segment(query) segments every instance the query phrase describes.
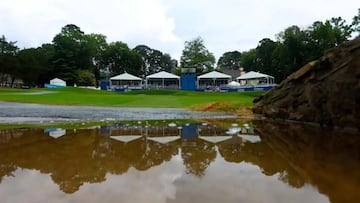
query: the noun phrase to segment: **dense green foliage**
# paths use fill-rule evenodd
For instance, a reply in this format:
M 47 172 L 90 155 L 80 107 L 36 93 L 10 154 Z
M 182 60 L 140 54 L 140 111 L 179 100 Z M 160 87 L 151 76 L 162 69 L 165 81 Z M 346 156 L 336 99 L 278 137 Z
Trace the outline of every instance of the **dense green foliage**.
M 208 104 L 214 102 L 227 102 L 231 101 L 238 106 L 252 106 L 253 99 L 264 92 L 235 92 L 231 93 L 209 92 L 198 92 L 174 90 L 143 90 L 120 93 L 87 89 L 83 88 L 35 89 L 30 89 L 26 90 L 18 89 L 0 88 L 0 101 L 18 102 L 63 105 L 79 105 L 102 106 L 136 107 L 158 107 L 181 108 L 187 108 L 195 105 Z
M 190 41 L 186 41 L 184 50 L 182 51 L 182 55 L 180 60 L 180 64 L 182 68 L 196 68 L 196 73 L 201 73 L 212 70 L 214 67 L 215 62 L 215 58 L 213 54 L 209 52 L 209 50 L 205 47 L 203 39 L 200 37 L 198 37 Z
M 226 69 L 238 70 L 240 68 L 241 60 L 241 53 L 238 51 L 234 51 L 230 52 L 227 52 L 222 55 L 219 59 L 217 64 L 218 68 L 223 69 L 225 68 Z
M 304 29 L 294 25 L 279 33 L 276 41 L 266 38 L 260 40 L 257 47 L 241 54 L 241 66 L 245 67 L 246 71 L 254 70 L 274 76 L 277 82 L 280 82 L 293 72 L 297 70 L 309 62 L 317 59 L 323 55 L 325 51 L 340 44 L 349 40 L 357 31 L 359 36 L 360 14 L 360 8 L 358 15 L 354 17 L 352 23 L 346 23 L 346 21 L 340 17 L 331 19 L 324 22 L 319 21 L 315 22 L 310 26 Z
M 132 50 L 134 51 L 141 55 L 142 59 L 142 65 L 141 74 L 138 74 L 144 77 L 144 76 L 159 72 L 160 71 L 165 71 L 170 72 L 174 69 L 176 68 L 177 62 L 177 61 L 173 59 L 172 60 L 170 55 L 165 53 L 164 55 L 161 51 L 154 49 L 153 49 L 145 45 L 138 45 Z

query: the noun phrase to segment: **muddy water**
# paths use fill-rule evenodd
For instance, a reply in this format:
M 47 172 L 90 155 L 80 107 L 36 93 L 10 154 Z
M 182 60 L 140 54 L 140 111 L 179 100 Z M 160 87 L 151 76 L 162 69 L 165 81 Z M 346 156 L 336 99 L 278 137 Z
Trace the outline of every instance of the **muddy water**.
M 271 203 L 304 202 L 321 203 L 360 202 L 360 143 L 358 134 L 350 132 L 338 132 L 292 124 L 281 124 L 258 121 L 247 123 L 236 120 L 214 120 L 200 123 L 182 123 L 178 121 L 138 122 L 113 124 L 108 126 L 98 126 L 88 129 L 9 129 L 0 131 L 0 191 L 1 203 L 34 202 L 38 203 L 47 202 L 127 202 L 131 203 L 200 202 L 214 203 L 263 202 Z

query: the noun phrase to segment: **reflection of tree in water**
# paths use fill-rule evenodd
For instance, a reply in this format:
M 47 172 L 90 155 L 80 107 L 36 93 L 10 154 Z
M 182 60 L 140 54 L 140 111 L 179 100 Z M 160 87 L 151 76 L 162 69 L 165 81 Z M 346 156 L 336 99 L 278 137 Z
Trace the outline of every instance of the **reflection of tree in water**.
M 183 146 L 182 148 L 181 155 L 183 159 L 184 164 L 186 168 L 186 172 L 190 174 L 193 174 L 200 177 L 204 175 L 207 168 L 210 164 L 210 163 L 214 161 L 216 157 L 215 145 L 197 139 L 196 141 L 193 141 L 197 143 L 196 144 L 195 146 Z
M 7 176 L 11 176 L 13 171 L 15 171 L 17 168 L 18 167 L 13 164 L 2 164 L 1 162 L 0 167 L 0 184 L 1 182 L 3 177 Z
M 360 194 L 357 189 L 360 188 L 360 137 L 358 133 L 332 130 L 318 127 L 278 122 L 264 121 L 255 121 L 256 128 L 262 139 L 273 151 L 287 162 L 291 168 L 286 170 L 279 178 L 293 187 L 303 187 L 305 183 L 310 184 L 317 188 L 322 193 L 328 196 L 332 203 L 351 202 L 358 202 L 360 198 Z
M 18 168 L 24 168 L 38 170 L 42 173 L 50 174 L 54 182 L 59 185 L 60 189 L 67 193 L 75 193 L 83 183 L 95 183 L 104 181 L 105 177 L 108 172 L 115 174 L 123 174 L 132 166 L 140 170 L 145 170 L 155 165 L 158 165 L 166 161 L 171 159 L 172 155 L 177 154 L 178 147 L 173 144 L 164 144 L 148 141 L 143 137 L 127 143 L 117 141 L 103 135 L 99 134 L 98 130 L 87 130 L 68 131 L 66 135 L 56 139 L 44 134 L 43 130 L 39 130 L 19 131 L 15 137 L 0 137 L 0 180 L 5 176 L 9 175 Z M 19 132 L 21 132 L 23 136 L 20 136 Z
M 146 147 L 147 147 L 145 151 L 142 155 L 141 159 L 139 159 L 134 163 L 134 167 L 139 170 L 146 170 L 154 166 L 159 165 L 166 161 L 170 161 L 172 157 L 178 153 L 178 145 L 176 142 L 168 143 L 164 144 L 149 140 L 147 140 L 146 143 Z
M 253 143 L 245 141 L 241 138 L 237 136 L 234 136 L 230 139 L 225 141 L 218 144 L 219 152 L 220 154 L 226 161 L 238 163 L 245 162 L 253 164 L 261 168 L 263 174 L 268 176 L 272 176 L 276 174 L 276 173 L 280 173 L 279 178 L 285 181 L 288 181 L 300 184 L 300 182 L 303 187 L 304 181 L 292 168 L 287 161 L 273 151 L 265 142 L 261 142 Z

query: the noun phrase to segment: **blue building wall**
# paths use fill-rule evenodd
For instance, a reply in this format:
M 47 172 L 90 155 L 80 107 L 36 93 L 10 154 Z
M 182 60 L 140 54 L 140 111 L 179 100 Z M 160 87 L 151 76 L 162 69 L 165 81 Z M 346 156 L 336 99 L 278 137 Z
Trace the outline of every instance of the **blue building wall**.
M 182 74 L 181 77 L 181 88 L 182 90 L 186 90 L 195 91 L 196 89 L 196 75 L 194 74 Z
M 100 89 L 103 90 L 108 90 L 110 88 L 110 84 L 109 81 L 101 81 L 100 84 Z

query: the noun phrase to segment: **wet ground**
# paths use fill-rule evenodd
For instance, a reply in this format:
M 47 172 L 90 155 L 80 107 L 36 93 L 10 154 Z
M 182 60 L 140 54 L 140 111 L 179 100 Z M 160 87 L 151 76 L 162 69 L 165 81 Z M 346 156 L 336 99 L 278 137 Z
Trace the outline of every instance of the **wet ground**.
M 115 120 L 142 120 L 179 119 L 196 119 L 207 118 L 211 119 L 218 118 L 232 118 L 236 116 L 231 114 L 210 112 L 195 112 L 184 109 L 166 108 L 134 108 L 112 107 L 75 106 L 53 105 L 33 104 L 29 104 L 5 102 L 0 102 L 0 123 L 42 123 L 55 122 L 78 121 L 92 121 Z

